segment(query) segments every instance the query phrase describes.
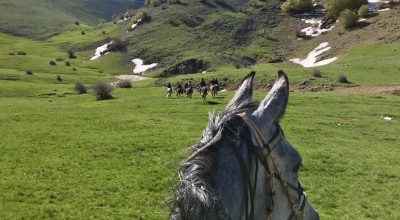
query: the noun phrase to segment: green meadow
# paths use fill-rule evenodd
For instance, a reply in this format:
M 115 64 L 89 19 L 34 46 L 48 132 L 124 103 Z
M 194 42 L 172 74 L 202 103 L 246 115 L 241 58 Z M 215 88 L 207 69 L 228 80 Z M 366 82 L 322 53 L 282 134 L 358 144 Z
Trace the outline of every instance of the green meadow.
M 276 78 L 277 69 L 282 69 L 288 74 L 292 89 L 299 83 L 310 78 L 313 68 L 303 68 L 287 62 L 280 64 L 261 64 L 245 68 L 237 69 L 232 66 L 223 66 L 205 74 L 189 74 L 162 80 L 151 79 L 132 83 L 134 89 L 117 89 L 111 93 L 115 99 L 99 101 L 90 93 L 79 95 L 73 90 L 76 81 L 84 82 L 88 87 L 98 81 L 115 82 L 115 78 L 106 75 L 126 74 L 126 69 L 121 65 L 122 53 L 112 53 L 93 61 L 89 61 L 96 47 L 102 45 L 105 38 L 118 36 L 114 31 L 126 32 L 125 26 L 118 27 L 108 24 L 104 28 L 106 35 L 101 34 L 103 29 L 89 28 L 83 36 L 80 30 L 63 33 L 42 42 L 0 34 L 0 219 L 167 219 L 169 209 L 163 202 L 171 192 L 176 168 L 190 153 L 187 149 L 199 139 L 207 123 L 209 111 L 217 113 L 224 109 L 234 91 L 220 92 L 215 100 L 208 96 L 208 102 L 203 104 L 199 95 L 195 91 L 193 99 L 178 98 L 166 99 L 165 87 L 153 87 L 155 81 L 162 85 L 168 81 L 174 83 L 192 79 L 197 82 L 202 78 L 208 79 L 212 77 L 227 78 L 238 83 L 251 69 L 257 72 L 255 80 L 257 84 L 266 84 L 266 80 Z M 399 219 L 400 171 L 399 131 L 400 127 L 400 97 L 391 95 L 338 94 L 333 92 L 302 93 L 291 92 L 286 114 L 281 124 L 287 138 L 303 157 L 303 166 L 300 172 L 300 181 L 306 190 L 309 200 L 319 212 L 322 219 Z M 338 74 L 344 73 L 352 84 L 400 84 L 398 57 L 399 44 L 384 45 L 374 44 L 352 48 L 336 62 L 319 68 L 323 77 L 313 80 L 312 84 L 332 83 L 341 87 L 335 81 Z M 259 90 L 254 93 L 254 100 L 261 100 L 268 91 Z M 69 48 L 76 48 L 76 58 L 70 59 L 65 51 Z M 392 116 L 391 122 L 377 116 Z M 49 60 L 63 59 L 49 66 Z M 23 51 L 27 55 L 7 55 Z M 31 70 L 34 75 L 26 75 L 25 70 Z M 70 61 L 71 66 L 66 66 L 64 61 Z M 374 51 L 375 56 L 370 55 L 369 51 Z M 56 80 L 58 74 L 62 80 Z
M 174 173 L 177 166 L 189 153 L 186 149 L 196 142 L 207 123 L 209 112 L 217 112 L 224 109 L 233 92 L 220 93 L 216 99 L 208 99 L 208 103 L 202 105 L 200 96 L 195 93 L 193 99 L 179 98 L 166 99 L 164 88 L 142 88 L 138 89 L 116 89 L 113 93 L 115 99 L 97 102 L 91 94 L 78 95 L 73 94 L 57 97 L 31 97 L 23 95 L 16 97 L 2 93 L 0 105 L 0 132 L 2 136 L 0 144 L 0 183 L 1 191 L 0 219 L 166 219 L 169 209 L 162 203 L 171 191 Z M 400 124 L 399 97 L 386 95 L 365 95 L 322 93 L 291 93 L 286 115 L 281 124 L 287 138 L 303 157 L 303 166 L 300 172 L 300 180 L 304 186 L 310 201 L 319 211 L 322 219 L 381 219 L 396 219 L 400 217 L 399 204 L 399 153 L 398 149 Z M 260 100 L 266 95 L 266 91 L 256 91 L 253 99 Z M 393 121 L 383 120 L 377 116 L 393 116 Z M 61 84 L 61 89 L 69 89 Z

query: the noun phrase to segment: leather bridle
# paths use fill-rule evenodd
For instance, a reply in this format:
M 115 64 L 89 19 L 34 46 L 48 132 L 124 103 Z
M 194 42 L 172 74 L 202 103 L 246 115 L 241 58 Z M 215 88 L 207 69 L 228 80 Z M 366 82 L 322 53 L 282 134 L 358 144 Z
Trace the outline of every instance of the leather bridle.
M 268 142 L 261 131 L 252 120 L 245 115 L 245 113 L 237 114 L 239 116 L 240 116 L 249 127 L 253 134 L 257 142 L 259 148 L 257 152 L 261 162 L 265 168 L 267 173 L 267 178 L 266 183 L 269 195 L 271 200 L 270 205 L 267 209 L 267 220 L 271 219 L 272 213 L 274 210 L 276 202 L 276 198 L 275 189 L 276 183 L 275 178 L 279 180 L 283 186 L 284 190 L 289 202 L 290 207 L 292 208 L 292 212 L 288 219 L 289 220 L 293 218 L 293 217 L 297 220 L 302 220 L 306 212 L 307 206 L 307 199 L 304 191 L 299 181 L 297 187 L 287 182 L 280 167 L 276 157 L 273 151 L 274 147 L 280 142 L 283 136 L 283 133 L 279 125 L 280 124 L 276 124 L 277 128 L 277 132 L 273 138 Z M 298 196 L 299 203 L 293 198 L 289 192 L 290 188 L 297 192 Z M 254 211 L 252 207 L 250 216 L 254 217 Z M 253 206 L 254 201 L 251 201 Z M 275 173 L 273 168 L 275 168 Z

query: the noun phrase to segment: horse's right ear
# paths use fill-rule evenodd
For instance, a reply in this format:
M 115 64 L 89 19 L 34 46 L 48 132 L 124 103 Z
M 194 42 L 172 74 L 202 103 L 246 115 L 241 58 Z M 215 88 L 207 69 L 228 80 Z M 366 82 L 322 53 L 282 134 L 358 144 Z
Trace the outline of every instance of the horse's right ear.
M 252 87 L 252 83 L 256 72 L 255 71 L 251 71 L 243 80 L 240 87 L 238 89 L 233 97 L 228 104 L 226 108 L 226 110 L 232 110 L 239 107 L 240 105 L 251 101 L 252 97 L 253 88 Z

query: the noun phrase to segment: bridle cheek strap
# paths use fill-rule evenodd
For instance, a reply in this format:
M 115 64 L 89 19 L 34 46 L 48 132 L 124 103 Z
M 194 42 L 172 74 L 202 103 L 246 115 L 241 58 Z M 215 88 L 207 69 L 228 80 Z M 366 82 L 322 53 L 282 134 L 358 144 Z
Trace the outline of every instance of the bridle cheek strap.
M 276 135 L 268 142 L 265 137 L 261 131 L 253 121 L 244 114 L 246 113 L 238 114 L 245 122 L 250 128 L 257 142 L 260 147 L 260 151 L 265 161 L 263 163 L 266 169 L 268 174 L 267 183 L 267 187 L 269 191 L 269 195 L 271 196 L 271 205 L 268 209 L 268 214 L 267 219 L 271 218 L 272 211 L 274 210 L 275 203 L 275 182 L 273 178 L 274 177 L 278 178 L 282 184 L 286 195 L 289 201 L 290 205 L 292 209 L 292 213 L 289 219 L 293 217 L 297 220 L 303 219 L 305 214 L 307 205 L 306 204 L 307 200 L 299 182 L 299 187 L 295 187 L 287 182 L 280 167 L 277 159 L 275 155 L 272 151 L 282 138 L 283 134 L 282 130 L 278 124 L 276 124 L 278 130 Z M 295 200 L 290 194 L 289 189 L 292 188 L 299 194 L 300 204 L 297 204 Z M 272 169 L 271 162 L 278 173 L 279 174 L 275 174 Z M 304 196 L 303 200 L 300 199 Z

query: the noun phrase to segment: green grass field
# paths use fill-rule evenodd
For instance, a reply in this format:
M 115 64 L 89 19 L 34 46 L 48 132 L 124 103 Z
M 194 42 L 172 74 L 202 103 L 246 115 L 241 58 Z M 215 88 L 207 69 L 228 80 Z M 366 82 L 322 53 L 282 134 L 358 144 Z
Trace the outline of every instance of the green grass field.
M 176 166 L 189 154 L 183 150 L 196 142 L 207 122 L 208 112 L 217 112 L 225 108 L 233 92 L 220 93 L 216 99 L 209 98 L 210 103 L 202 104 L 199 95 L 195 93 L 193 99 L 166 99 L 164 88 L 118 89 L 113 92 L 115 100 L 95 101 L 95 97 L 89 94 L 81 95 L 72 94 L 73 84 L 47 84 L 39 82 L 0 81 L 8 90 L 1 90 L 0 117 L 2 138 L 0 144 L 0 190 L 1 194 L 0 219 L 166 219 L 169 210 L 161 203 L 170 192 L 171 182 Z M 396 219 L 400 217 L 399 202 L 400 191 L 397 184 L 400 179 L 398 141 L 400 97 L 385 95 L 366 95 L 323 93 L 291 93 L 286 115 L 281 124 L 287 138 L 303 156 L 303 165 L 300 174 L 300 180 L 305 188 L 310 201 L 319 211 L 322 219 L 373 219 Z M 40 97 L 29 93 L 34 85 L 43 90 L 57 90 L 57 94 L 68 92 L 64 95 Z M 266 95 L 266 91 L 256 91 L 254 99 L 259 100 Z M 377 116 L 393 116 L 393 121 L 383 120 Z

